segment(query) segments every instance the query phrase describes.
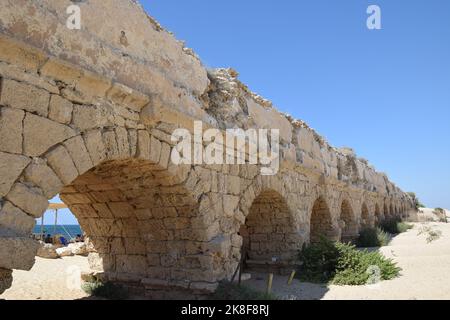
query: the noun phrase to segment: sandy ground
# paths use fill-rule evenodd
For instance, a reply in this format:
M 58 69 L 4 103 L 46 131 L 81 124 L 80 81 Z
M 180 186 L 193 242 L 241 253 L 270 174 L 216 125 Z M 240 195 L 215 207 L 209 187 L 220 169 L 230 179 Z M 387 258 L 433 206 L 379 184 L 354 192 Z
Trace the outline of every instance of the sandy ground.
M 302 283 L 295 279 L 291 286 L 287 286 L 287 277 L 276 276 L 273 285 L 273 293 L 283 299 L 299 299 L 310 300 L 314 299 L 335 300 L 425 300 L 429 299 L 438 300 L 450 300 L 450 224 L 434 223 L 416 223 L 413 229 L 394 238 L 390 245 L 379 249 L 386 257 L 391 258 L 403 269 L 400 277 L 389 281 L 384 281 L 378 284 L 369 286 L 331 286 Z M 434 230 L 442 230 L 442 237 L 438 240 L 428 244 L 426 240 L 426 235 L 418 235 L 419 231 L 424 226 L 431 226 Z M 267 275 L 255 274 L 246 284 L 260 290 L 265 290 Z
M 12 287 L 0 295 L 0 299 L 13 300 L 67 300 L 80 299 L 87 296 L 85 292 L 80 289 L 80 272 L 89 270 L 88 262 L 86 257 L 76 256 L 72 257 L 66 257 L 54 260 L 36 257 L 36 262 L 31 271 L 25 271 L 13 270 L 13 282 Z
M 393 300 L 400 299 L 404 300 L 417 299 L 450 299 L 450 224 L 430 222 L 428 223 L 416 223 L 413 229 L 394 238 L 389 246 L 378 249 L 386 256 L 395 260 L 403 270 L 400 277 L 390 281 L 385 281 L 373 286 L 331 286 L 302 283 L 296 279 L 290 287 L 286 285 L 287 277 L 276 276 L 274 280 L 273 291 L 277 296 L 283 299 L 322 299 L 341 300 L 382 299 Z M 36 263 L 30 272 L 14 270 L 14 279 L 12 287 L 0 296 L 0 299 L 13 300 L 62 300 L 81 299 L 87 296 L 80 288 L 80 272 L 89 270 L 87 258 L 76 256 L 53 260 L 36 258 Z M 426 235 L 418 235 L 419 231 L 424 225 L 443 232 L 441 238 L 429 244 L 426 241 Z M 244 283 L 262 291 L 265 291 L 267 275 L 252 274 L 252 279 Z

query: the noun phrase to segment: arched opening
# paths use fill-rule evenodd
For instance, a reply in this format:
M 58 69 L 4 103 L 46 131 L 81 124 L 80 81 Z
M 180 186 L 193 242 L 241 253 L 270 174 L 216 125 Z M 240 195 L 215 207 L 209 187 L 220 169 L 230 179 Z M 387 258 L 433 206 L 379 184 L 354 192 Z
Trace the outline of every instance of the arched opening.
M 393 205 L 391 202 L 389 210 L 389 215 L 392 216 L 395 214 Z
M 328 238 L 333 239 L 335 231 L 333 227 L 331 213 L 327 204 L 324 199 L 320 196 L 315 202 L 312 209 L 310 224 L 310 243 L 317 243 L 322 236 Z
M 361 229 L 367 228 L 371 226 L 370 216 L 368 207 L 366 203 L 363 203 L 361 209 L 361 218 L 360 223 Z
M 172 178 L 169 172 L 147 161 L 131 159 L 120 161 L 109 161 L 97 166 L 74 180 L 71 184 L 64 187 L 60 194 L 61 200 L 67 205 L 77 218 L 82 228 L 91 240 L 96 252 L 89 255 L 90 266 L 95 271 L 102 272 L 107 280 L 140 286 L 143 279 L 159 280 L 159 289 L 170 283 L 173 287 L 186 287 L 192 279 L 212 267 L 204 258 L 202 252 L 194 250 L 202 245 L 202 222 L 198 218 L 198 204 L 189 191 Z M 148 281 L 148 288 L 152 289 L 152 281 Z
M 357 237 L 358 233 L 358 228 L 353 210 L 348 200 L 343 200 L 341 206 L 340 224 L 341 230 L 341 240 L 344 242 L 351 242 Z
M 382 222 L 383 218 L 383 216 L 379 206 L 377 202 L 375 205 L 375 224 L 378 224 Z
M 274 191 L 264 191 L 254 200 L 248 214 L 245 225 L 241 227 L 239 233 L 243 238 L 243 253 L 248 260 L 257 261 L 268 261 L 275 262 L 290 261 L 296 258 L 298 251 L 301 247 L 301 239 L 297 231 L 290 211 L 286 202 L 280 194 Z
M 385 219 L 389 217 L 389 209 L 387 204 L 385 203 L 384 202 L 383 212 L 384 216 L 383 218 Z

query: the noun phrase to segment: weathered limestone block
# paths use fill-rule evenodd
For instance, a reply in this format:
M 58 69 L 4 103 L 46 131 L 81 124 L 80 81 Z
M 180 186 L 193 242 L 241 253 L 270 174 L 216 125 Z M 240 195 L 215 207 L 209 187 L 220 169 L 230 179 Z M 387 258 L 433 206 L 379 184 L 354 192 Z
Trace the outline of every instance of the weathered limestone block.
M 120 105 L 125 105 L 135 111 L 140 112 L 145 105 L 149 103 L 149 97 L 137 91 L 118 83 L 114 83 L 110 90 L 107 93 L 107 98 L 116 103 Z
M 43 64 L 47 58 L 42 52 L 32 47 L 24 48 L 18 44 L 18 42 L 13 40 L 6 37 L 0 37 L 0 46 L 3 50 L 0 50 L 0 60 L 7 62 L 11 64 L 20 66 L 25 69 L 36 72 L 39 66 Z
M 36 113 L 47 118 L 50 94 L 46 91 L 27 84 L 7 79 L 2 82 L 2 90 L 0 100 L 0 104 L 14 108 L 25 110 L 29 112 Z
M 90 170 L 93 166 L 91 159 L 83 140 L 82 136 L 76 136 L 63 143 L 69 153 L 74 163 L 77 168 L 80 175 Z
M 82 70 L 69 63 L 54 58 L 50 58 L 46 62 L 40 69 L 40 73 L 45 76 L 59 80 L 66 84 L 61 89 L 62 96 L 68 99 L 81 104 L 88 103 L 97 99 L 105 96 L 107 91 L 111 86 L 111 81 L 100 77 L 98 75 L 86 70 Z
M 115 218 L 126 218 L 130 216 L 130 215 L 134 210 L 134 208 L 127 202 L 112 202 L 108 204 L 108 205 Z
M 123 127 L 117 127 L 115 130 L 118 152 L 121 157 L 126 158 L 130 157 L 130 144 L 128 140 L 128 131 Z
M 53 245 L 51 244 L 40 243 L 40 245 L 39 247 L 36 255 L 39 257 L 47 259 L 55 259 L 59 258 L 59 256 L 56 250 L 58 249 Z
M 31 156 L 39 156 L 46 152 L 51 147 L 71 137 L 75 136 L 75 131 L 69 127 L 47 119 L 27 113 L 24 122 L 24 154 Z
M 27 271 L 31 269 L 34 264 L 35 260 L 35 256 L 39 246 L 39 243 L 27 237 L 13 236 L 2 236 L 0 231 L 0 269 L 18 269 Z
M 89 129 L 105 127 L 110 123 L 107 116 L 107 112 L 106 108 L 102 106 L 84 105 L 75 105 L 73 111 L 73 125 L 81 131 L 85 131 Z
M 60 192 L 64 185 L 52 169 L 47 165 L 45 161 L 34 160 L 25 170 L 25 178 L 29 181 L 41 188 L 47 198 L 47 199 L 51 199 Z
M 190 284 L 189 288 L 196 291 L 206 293 L 212 293 L 216 291 L 218 287 L 218 283 L 199 282 L 194 282 Z
M 56 253 L 57 253 L 59 257 L 65 257 L 72 256 L 74 255 L 71 248 L 67 247 L 56 248 Z
M 93 165 L 97 165 L 104 161 L 106 158 L 106 151 L 105 147 L 103 143 L 102 136 L 101 132 L 98 130 L 94 130 L 96 131 L 90 131 L 84 134 L 83 135 L 85 142 L 87 150 L 89 151 L 90 157 L 93 163 Z
M 23 127 L 22 123 L 25 115 L 24 111 L 10 108 L 2 107 L 0 110 L 0 151 L 12 153 L 21 154 L 22 152 L 22 133 Z
M 78 176 L 78 172 L 73 162 L 73 161 L 68 152 L 63 146 L 58 146 L 47 154 L 46 158 L 48 163 L 61 180 L 65 185 L 69 184 Z
M 32 230 L 35 225 L 35 218 L 29 215 L 20 209 L 15 206 L 10 202 L 6 201 L 0 209 L 0 228 L 3 227 L 15 231 L 19 234 L 26 235 L 30 234 Z
M 147 266 L 146 257 L 143 255 L 116 255 L 116 272 L 135 274 L 133 275 L 145 275 Z
M 18 155 L 13 155 L 8 153 L 0 152 L 0 197 L 4 196 L 9 192 L 11 188 L 14 183 L 31 160 L 26 157 Z
M 86 244 L 81 242 L 82 243 L 72 243 L 68 245 L 68 247 L 71 251 L 73 255 L 87 256 L 88 254 L 88 252 Z
M 69 124 L 72 118 L 73 104 L 69 101 L 63 98 L 58 95 L 52 95 L 50 100 L 49 111 L 49 118 L 54 121 L 64 124 Z
M 59 93 L 59 89 L 54 82 L 50 79 L 45 79 L 41 77 L 38 73 L 30 73 L 24 72 L 24 68 L 18 65 L 14 64 L 9 64 L 1 61 L 5 61 L 0 58 L 0 77 L 5 78 L 27 83 L 31 85 L 45 90 L 50 93 L 57 94 Z M 4 43 L 6 39 L 0 39 L 0 43 Z M 4 53 L 1 51 L 0 55 Z M 5 48 L 0 45 L 3 49 Z
M 15 205 L 27 213 L 37 218 L 41 216 L 44 213 L 48 206 L 48 202 L 47 198 L 43 195 L 41 190 L 37 188 L 26 185 L 22 183 L 16 183 L 6 197 L 10 201 Z
M 238 207 L 238 206 L 240 199 L 238 196 L 224 195 L 224 201 L 223 199 L 224 208 L 224 212 L 225 216 L 229 217 L 234 216 L 235 213 Z
M 115 131 L 105 131 L 107 132 L 103 132 L 102 136 L 104 147 L 105 145 L 106 158 L 109 159 L 118 158 L 119 154 L 119 151 L 117 143 Z
M 280 140 L 281 140 L 289 144 L 292 140 L 292 131 L 293 129 L 291 123 L 282 115 L 275 109 L 271 108 L 265 108 L 257 103 L 251 99 L 247 99 L 247 103 L 249 115 L 256 124 L 258 128 L 272 129 L 276 129 L 280 130 Z

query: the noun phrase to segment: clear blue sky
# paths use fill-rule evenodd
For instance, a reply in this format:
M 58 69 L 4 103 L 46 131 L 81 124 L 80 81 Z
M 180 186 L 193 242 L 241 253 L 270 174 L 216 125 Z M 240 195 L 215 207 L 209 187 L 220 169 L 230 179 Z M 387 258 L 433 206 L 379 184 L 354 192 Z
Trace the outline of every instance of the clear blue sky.
M 375 0 L 371 1 L 359 0 L 229 0 L 225 1 L 197 0 L 140 0 L 146 10 L 166 28 L 194 49 L 207 67 L 232 67 L 240 71 L 240 79 L 254 91 L 273 101 L 279 109 L 305 121 L 327 138 L 333 146 L 352 146 L 359 155 L 370 160 L 379 171 L 386 172 L 393 181 L 405 191 L 415 191 L 425 204 L 432 207 L 450 207 L 450 0 Z M 369 31 L 366 26 L 366 9 L 371 4 L 379 5 L 382 12 L 382 30 Z
M 406 191 L 415 191 L 423 202 L 430 207 L 450 207 L 450 1 L 446 0 L 376 0 L 372 1 L 358 0 L 244 0 L 213 1 L 209 0 L 140 0 L 146 10 L 179 39 L 195 50 L 207 67 L 232 67 L 240 71 L 240 79 L 254 91 L 273 101 L 279 109 L 307 122 L 335 146 L 351 146 L 361 156 L 368 159 L 380 171 L 386 172 L 394 182 Z M 382 30 L 369 31 L 366 27 L 366 10 L 369 4 L 379 5 L 382 11 Z M 73 223 L 75 219 L 62 217 L 62 223 Z

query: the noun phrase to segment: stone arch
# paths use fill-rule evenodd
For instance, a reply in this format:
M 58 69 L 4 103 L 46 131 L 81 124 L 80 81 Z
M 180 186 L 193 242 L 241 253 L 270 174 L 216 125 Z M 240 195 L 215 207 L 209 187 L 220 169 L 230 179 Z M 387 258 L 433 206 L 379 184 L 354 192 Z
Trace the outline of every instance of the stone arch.
M 311 210 L 310 223 L 310 243 L 314 243 L 319 241 L 321 236 L 335 240 L 335 229 L 333 225 L 333 221 L 332 217 L 331 212 L 327 203 L 324 198 L 321 196 L 316 199 L 313 205 Z
M 386 201 L 384 201 L 383 208 L 383 213 L 384 219 L 388 218 L 389 214 L 389 209 L 388 205 Z
M 357 220 L 352 207 L 349 200 L 345 199 L 341 201 L 340 214 L 341 239 L 344 242 L 350 242 L 354 240 L 358 235 L 358 227 Z
M 366 203 L 367 202 L 363 202 L 361 206 L 361 211 L 360 228 L 363 229 L 371 226 L 371 219 L 369 209 Z
M 380 209 L 380 207 L 378 203 L 375 203 L 375 209 L 374 214 L 375 220 L 375 224 L 378 224 L 382 222 L 384 218 L 383 215 L 383 214 Z
M 194 195 L 175 179 L 169 182 L 173 176 L 161 167 L 151 161 L 139 159 L 127 159 L 104 162 L 76 178 L 73 182 L 62 189 L 60 196 L 77 218 L 83 229 L 92 241 L 97 253 L 90 257 L 91 267 L 104 274 L 111 281 L 139 282 L 143 279 L 165 281 L 172 286 L 177 286 L 177 280 L 192 281 L 190 273 L 209 269 L 201 262 L 204 256 L 187 252 L 188 248 L 195 248 L 199 242 L 205 241 L 204 236 L 205 225 L 200 216 L 198 202 Z M 172 276 L 179 273 L 177 277 Z
M 155 289 L 159 292 L 170 292 L 174 290 L 203 290 L 199 283 L 211 282 L 208 286 L 212 288 L 222 275 L 213 272 L 224 262 L 220 260 L 220 246 L 211 242 L 218 232 L 215 225 L 206 224 L 208 210 L 203 210 L 208 196 L 204 190 L 195 189 L 191 177 L 198 177 L 189 166 L 177 166 L 169 164 L 170 145 L 152 136 L 145 130 L 124 130 L 123 136 L 119 127 L 114 130 L 93 130 L 73 137 L 51 147 L 39 157 L 26 161 L 23 172 L 5 196 L 6 202 L 1 209 L 0 236 L 7 236 L 21 254 L 21 260 L 11 256 L 11 261 L 1 260 L 0 268 L 29 270 L 33 266 L 37 243 L 28 237 L 34 225 L 34 219 L 41 216 L 47 208 L 49 199 L 58 194 L 76 216 L 82 228 L 92 241 L 96 251 L 90 255 L 89 261 L 93 270 L 102 273 L 105 280 L 123 282 L 151 296 Z
M 286 201 L 281 194 L 273 190 L 264 190 L 255 198 L 249 210 L 245 224 L 241 226 L 239 233 L 243 238 L 243 249 L 248 259 L 252 260 L 271 261 L 274 257 L 276 261 L 291 261 L 295 259 L 301 246 L 302 242 L 297 230 L 292 213 L 288 206 Z

